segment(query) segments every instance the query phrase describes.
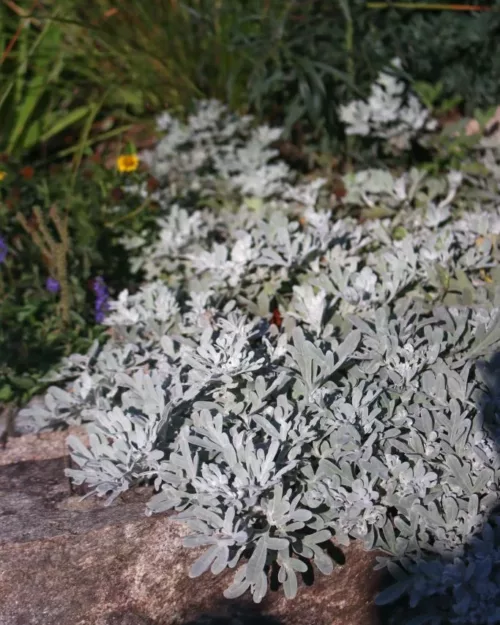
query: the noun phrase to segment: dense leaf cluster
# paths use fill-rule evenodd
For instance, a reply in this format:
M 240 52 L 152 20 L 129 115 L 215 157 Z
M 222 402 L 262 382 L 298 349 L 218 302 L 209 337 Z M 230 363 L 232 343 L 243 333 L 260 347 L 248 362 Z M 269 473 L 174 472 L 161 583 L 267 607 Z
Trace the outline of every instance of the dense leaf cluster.
M 361 222 L 349 215 L 333 220 L 340 202 L 325 192 L 326 180 L 298 181 L 267 147 L 278 131 L 229 116 L 216 102 L 207 102 L 183 126 L 165 114 L 160 121 L 167 134 L 147 160 L 161 184 L 156 197 L 162 208 L 157 238 L 138 236 L 126 242 L 135 263 L 150 279 L 136 294 L 121 292 L 107 319 L 112 339 L 102 348 L 67 360 L 60 374 L 76 378 L 69 388 L 51 387 L 43 406 L 32 411 L 41 425 L 88 420 L 90 448 L 72 436 L 70 443 L 76 467 L 67 474 L 111 501 L 133 485 L 152 482 L 156 491 L 148 505 L 149 514 L 172 510 L 191 530 L 185 545 L 205 548 L 190 570 L 193 576 L 235 567 L 235 578 L 225 595 L 235 598 L 249 590 L 258 603 L 268 591 L 270 570 L 275 571 L 289 599 L 296 595 L 299 575 L 313 564 L 326 575 L 335 567 L 327 546 L 332 535 L 344 546 L 354 539 L 388 554 L 378 562 L 403 577 L 424 556 L 462 557 L 467 539 L 482 528 L 486 516 L 499 501 L 500 463 L 496 448 L 499 407 L 495 384 L 496 368 L 487 360 L 500 344 L 497 237 L 500 233 L 499 178 L 465 178 L 456 172 L 436 179 L 414 169 L 398 178 L 387 172 L 370 169 L 345 178 L 344 208 L 368 210 L 373 218 Z M 419 591 L 405 580 L 389 598 L 411 591 L 415 604 L 437 589 L 431 585 L 433 570 L 419 569 Z M 477 623 L 488 623 L 485 611 L 497 600 L 476 589 Z

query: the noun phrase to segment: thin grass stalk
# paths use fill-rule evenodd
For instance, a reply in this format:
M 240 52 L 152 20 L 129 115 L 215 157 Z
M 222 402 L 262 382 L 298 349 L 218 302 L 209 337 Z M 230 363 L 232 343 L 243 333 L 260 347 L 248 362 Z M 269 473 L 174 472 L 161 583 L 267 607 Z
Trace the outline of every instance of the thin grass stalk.
M 17 29 L 3 53 L 0 59 L 0 67 L 9 55 L 18 39 L 25 25 L 22 20 L 26 19 L 29 21 L 34 21 L 30 17 L 20 16 L 20 22 Z M 39 0 L 34 0 L 30 10 L 31 14 L 39 4 Z M 6 3 L 8 6 L 10 5 Z
M 368 2 L 366 6 L 371 9 L 384 9 L 393 8 L 397 9 L 418 10 L 454 11 L 463 11 L 467 12 L 474 11 L 496 11 L 500 10 L 500 7 L 495 7 L 483 5 L 466 5 L 437 3 L 424 3 L 418 4 L 406 2 Z
M 339 0 L 340 7 L 343 13 L 346 25 L 345 36 L 346 64 L 346 70 L 351 85 L 355 85 L 355 65 L 353 53 L 354 51 L 354 26 L 351 13 L 348 4 L 347 0 Z M 347 135 L 346 140 L 346 144 L 347 162 L 349 167 L 351 161 L 354 136 Z M 354 95 L 351 88 L 348 87 L 350 98 L 352 99 Z

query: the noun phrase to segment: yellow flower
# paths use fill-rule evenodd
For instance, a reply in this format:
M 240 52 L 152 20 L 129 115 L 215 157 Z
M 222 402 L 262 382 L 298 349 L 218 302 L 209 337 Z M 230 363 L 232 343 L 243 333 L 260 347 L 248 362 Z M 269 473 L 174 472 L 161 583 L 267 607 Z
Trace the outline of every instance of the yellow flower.
M 493 234 L 489 234 L 487 235 L 478 237 L 475 242 L 476 246 L 479 247 L 483 244 L 485 240 L 489 240 L 490 241 L 492 245 L 497 245 L 498 235 Z
M 127 155 L 122 155 L 117 158 L 117 167 L 120 172 L 132 172 L 138 169 L 139 161 L 139 157 L 135 154 L 131 154 Z
M 2 171 L 0 171 L 0 181 L 4 180 L 4 179 L 6 176 L 7 175 L 6 172 Z
M 490 284 L 493 283 L 493 280 L 490 275 L 487 274 L 484 269 L 481 269 L 480 272 L 480 276 L 483 281 Z

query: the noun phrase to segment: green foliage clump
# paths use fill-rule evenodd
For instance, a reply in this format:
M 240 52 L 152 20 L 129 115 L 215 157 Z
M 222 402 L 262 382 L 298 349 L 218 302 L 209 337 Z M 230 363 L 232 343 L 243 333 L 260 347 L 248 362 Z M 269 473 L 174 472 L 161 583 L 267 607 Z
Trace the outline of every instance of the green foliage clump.
M 500 12 L 424 11 L 415 3 L 413 9 L 373 9 L 363 0 L 248 2 L 222 0 L 218 2 L 156 0 L 150 4 L 137 1 L 118 7 L 108 0 L 97 0 L 85 5 L 68 0 L 57 0 L 21 18 L 4 6 L 3 46 L 16 39 L 1 68 L 5 94 L 1 104 L 4 116 L 14 116 L 12 136 L 2 138 L 12 149 L 23 150 L 50 139 L 55 146 L 57 137 L 66 127 L 79 131 L 81 144 L 87 144 L 94 120 L 106 112 L 116 120 L 145 115 L 166 108 L 184 117 L 192 111 L 194 99 L 215 98 L 227 103 L 233 110 L 244 113 L 249 111 L 284 126 L 284 137 L 316 151 L 345 152 L 346 139 L 338 107 L 356 98 L 365 97 L 377 75 L 396 57 L 402 62 L 399 76 L 409 83 L 441 84 L 440 100 L 456 103 L 465 114 L 499 104 L 500 98 Z M 352 142 L 347 141 L 348 155 L 356 156 Z M 16 29 L 20 23 L 26 26 L 16 38 Z M 114 125 L 103 137 L 120 131 Z M 54 101 L 64 105 L 55 110 Z
M 22 167 L 12 159 L 1 165 L 2 179 L 0 183 L 0 231 L 4 252 L 0 269 L 0 354 L 0 401 L 23 402 L 44 387 L 43 378 L 62 357 L 76 350 L 86 350 L 95 338 L 104 338 L 103 328 L 95 319 L 96 295 L 94 281 L 100 275 L 111 291 L 132 286 L 136 281 L 130 272 L 127 253 L 120 241 L 121 237 L 154 223 L 155 214 L 153 196 L 145 190 L 145 175 L 141 173 L 126 174 L 110 171 L 89 158 L 73 179 L 71 169 L 67 164 L 39 170 L 29 166 Z M 127 183 L 139 185 L 136 193 L 125 195 L 123 188 Z
M 487 5 L 497 10 L 466 13 L 452 10 L 434 11 L 419 11 L 415 1 L 415 10 L 405 11 L 392 10 L 385 15 L 381 13 L 376 19 L 377 26 L 386 20 L 391 33 L 387 37 L 387 52 L 400 56 L 409 75 L 415 79 L 431 83 L 442 82 L 445 97 L 459 97 L 463 99 L 465 113 L 470 116 L 476 108 L 484 108 L 498 104 L 500 100 L 500 3 L 496 0 L 488 3 L 478 1 L 467 3 L 473 5 Z

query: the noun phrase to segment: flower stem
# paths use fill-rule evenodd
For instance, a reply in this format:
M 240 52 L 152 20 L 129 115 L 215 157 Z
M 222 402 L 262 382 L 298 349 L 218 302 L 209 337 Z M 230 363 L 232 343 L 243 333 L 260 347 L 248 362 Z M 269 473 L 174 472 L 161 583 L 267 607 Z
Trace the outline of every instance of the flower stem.
M 482 5 L 464 5 L 440 3 L 424 3 L 418 4 L 407 2 L 368 2 L 366 5 L 367 8 L 376 9 L 383 9 L 390 8 L 416 10 L 434 10 L 441 11 L 445 10 L 454 11 L 488 11 L 499 10 L 499 7 L 494 7 Z

